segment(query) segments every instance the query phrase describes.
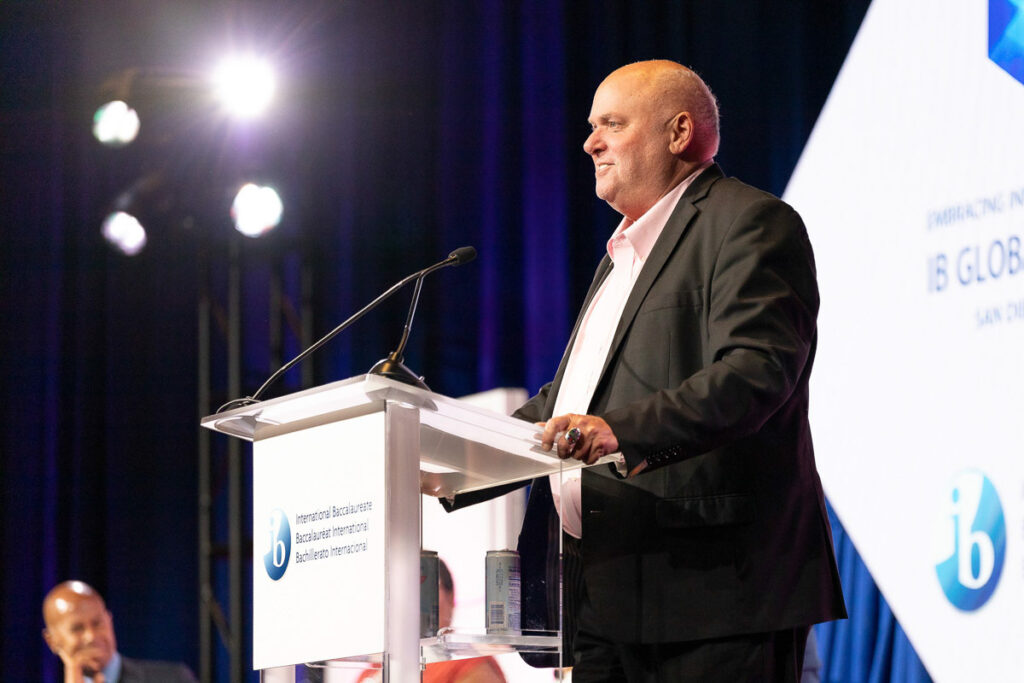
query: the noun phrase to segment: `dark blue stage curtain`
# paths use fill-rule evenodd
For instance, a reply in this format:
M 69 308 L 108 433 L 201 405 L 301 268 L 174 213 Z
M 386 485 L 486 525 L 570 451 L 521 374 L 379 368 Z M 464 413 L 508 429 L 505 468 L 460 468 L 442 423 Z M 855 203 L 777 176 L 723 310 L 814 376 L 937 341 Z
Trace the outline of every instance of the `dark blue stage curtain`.
M 436 274 L 425 286 L 406 360 L 436 391 L 455 396 L 500 386 L 540 387 L 552 374 L 616 215 L 593 195 L 593 166 L 581 149 L 593 90 L 607 72 L 628 61 L 661 56 L 695 66 L 721 99 L 723 140 L 719 160 L 727 172 L 779 195 L 786 183 L 867 7 L 867 0 L 647 2 L 643 0 L 406 2 L 302 0 L 198 3 L 179 0 L 112 0 L 102 3 L 0 2 L 0 347 L 3 546 L 0 654 L 6 681 L 56 680 L 60 667 L 41 640 L 40 600 L 53 583 L 71 576 L 89 581 L 108 596 L 123 651 L 135 656 L 181 659 L 197 665 L 197 419 L 226 399 L 226 349 L 222 331 L 228 260 L 234 248 L 241 273 L 242 393 L 252 392 L 279 361 L 271 349 L 269 279 L 277 272 L 285 298 L 294 304 L 308 294 L 315 336 L 324 333 L 402 276 L 470 243 L 481 252 L 476 263 Z M 99 149 L 88 133 L 97 85 L 111 74 L 135 65 L 205 70 L 203 61 L 232 46 L 265 47 L 279 64 L 283 97 L 271 120 L 241 128 L 197 118 L 182 97 L 163 102 L 162 117 L 144 119 L 140 141 L 121 151 Z M 851 620 L 818 628 L 826 681 L 920 681 L 928 677 L 839 524 L 833 521 Z M 149 246 L 133 260 L 116 255 L 99 238 L 98 227 L 113 198 L 142 173 L 163 170 L 174 208 L 155 218 Z M 408 300 L 407 291 L 359 322 L 310 360 L 315 384 L 363 373 L 396 345 Z M 252 168 L 276 179 L 285 200 L 285 221 L 266 243 L 232 239 L 225 203 L 227 185 Z M 213 406 L 197 407 L 196 306 L 201 288 L 200 254 L 209 259 L 208 286 L 215 303 L 212 349 Z M 225 473 L 218 440 L 213 477 L 216 533 L 224 535 Z M 301 346 L 294 331 L 285 333 L 278 355 L 288 358 Z M 271 397 L 302 386 L 295 371 L 270 391 Z M 224 601 L 227 577 L 218 566 L 214 587 Z
M 850 618 L 844 621 L 822 624 L 815 627 L 822 664 L 821 681 L 862 681 L 872 683 L 929 683 L 931 679 L 856 550 L 852 540 L 842 526 L 834 511 L 829 507 L 834 543 Z

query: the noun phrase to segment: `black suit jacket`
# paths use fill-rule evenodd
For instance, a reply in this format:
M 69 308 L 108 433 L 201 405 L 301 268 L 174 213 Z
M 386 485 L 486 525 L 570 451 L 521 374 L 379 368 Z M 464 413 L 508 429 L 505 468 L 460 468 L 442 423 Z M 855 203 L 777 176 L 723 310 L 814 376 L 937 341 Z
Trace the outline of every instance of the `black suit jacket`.
M 813 254 L 800 217 L 780 199 L 727 177 L 714 165 L 703 172 L 684 193 L 650 255 L 626 303 L 589 410 L 609 422 L 630 470 L 646 459 L 649 468 L 631 480 L 619 477 L 609 465 L 583 472 L 582 580 L 607 638 L 629 642 L 681 641 L 769 631 L 846 617 L 808 422 L 808 381 L 815 353 L 818 295 Z M 550 615 L 552 576 L 548 570 L 558 534 L 546 481 L 536 481 L 519 545 L 524 567 L 524 600 L 529 603 L 546 594 Z M 550 417 L 567 362 L 564 357 L 554 379 L 515 414 L 536 422 Z M 612 266 L 607 256 L 599 265 L 583 311 Z M 524 623 L 544 616 L 524 605 Z M 574 603 L 573 585 L 566 585 L 568 605 Z M 455 507 L 475 501 L 468 496 Z
M 189 668 L 182 663 L 141 660 L 122 657 L 122 665 L 121 674 L 118 683 L 195 683 L 196 679 Z

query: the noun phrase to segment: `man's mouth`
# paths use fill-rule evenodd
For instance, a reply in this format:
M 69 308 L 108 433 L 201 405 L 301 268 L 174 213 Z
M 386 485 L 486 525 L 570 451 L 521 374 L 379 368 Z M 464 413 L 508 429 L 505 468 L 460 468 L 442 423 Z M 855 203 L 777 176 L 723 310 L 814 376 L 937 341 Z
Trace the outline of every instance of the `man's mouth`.
M 77 653 L 91 660 L 97 661 L 102 659 L 107 653 L 107 649 L 102 646 L 96 645 L 89 645 L 79 649 Z

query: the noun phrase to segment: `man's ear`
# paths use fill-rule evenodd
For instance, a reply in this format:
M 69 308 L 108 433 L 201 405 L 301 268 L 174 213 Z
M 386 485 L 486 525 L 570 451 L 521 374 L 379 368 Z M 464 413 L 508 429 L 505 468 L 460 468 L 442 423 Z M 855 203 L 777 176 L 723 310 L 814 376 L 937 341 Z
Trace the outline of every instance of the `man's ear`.
M 48 628 L 44 628 L 42 631 L 42 636 L 48 647 L 53 653 L 59 656 L 59 653 L 56 648 L 52 634 Z
M 670 142 L 669 149 L 672 154 L 679 156 L 694 142 L 694 125 L 692 117 L 689 112 L 683 111 L 678 114 L 669 122 L 670 134 Z

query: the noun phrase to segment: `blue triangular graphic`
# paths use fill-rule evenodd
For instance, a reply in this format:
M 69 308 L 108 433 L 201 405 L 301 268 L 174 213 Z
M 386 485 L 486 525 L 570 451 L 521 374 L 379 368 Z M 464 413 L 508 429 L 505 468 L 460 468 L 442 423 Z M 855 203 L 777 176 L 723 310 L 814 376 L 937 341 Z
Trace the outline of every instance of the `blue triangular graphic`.
M 1024 10 L 1024 0 L 989 0 L 989 58 L 1018 81 L 1024 85 Z

